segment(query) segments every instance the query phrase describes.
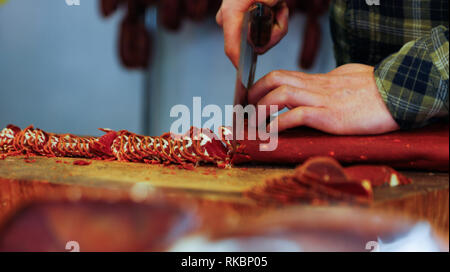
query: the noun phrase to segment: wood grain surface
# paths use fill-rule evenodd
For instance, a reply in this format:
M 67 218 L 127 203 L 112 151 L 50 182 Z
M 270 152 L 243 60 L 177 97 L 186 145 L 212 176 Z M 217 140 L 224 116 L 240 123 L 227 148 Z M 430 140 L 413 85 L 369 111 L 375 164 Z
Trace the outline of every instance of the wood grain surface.
M 49 191 L 59 192 L 63 190 L 70 193 L 69 189 L 80 186 L 84 188 L 91 188 L 97 193 L 104 189 L 108 190 L 107 197 L 120 197 L 128 194 L 136 186 L 146 186 L 159 193 L 184 195 L 186 197 L 238 204 L 256 205 L 249 199 L 243 197 L 242 192 L 257 184 L 262 184 L 267 178 L 293 173 L 293 168 L 285 167 L 251 166 L 220 169 L 210 166 L 203 166 L 193 170 L 186 170 L 173 166 L 151 165 L 136 163 L 110 162 L 90 160 L 90 165 L 81 166 L 73 164 L 76 159 L 62 158 L 32 157 L 26 160 L 22 157 L 10 157 L 0 161 L 0 221 L 18 206 L 30 200 L 35 196 L 51 195 Z M 449 227 L 449 174 L 444 173 L 402 172 L 413 179 L 413 184 L 394 188 L 377 188 L 374 193 L 374 202 L 367 209 L 406 216 L 416 220 L 425 220 L 431 223 L 439 233 L 448 239 Z

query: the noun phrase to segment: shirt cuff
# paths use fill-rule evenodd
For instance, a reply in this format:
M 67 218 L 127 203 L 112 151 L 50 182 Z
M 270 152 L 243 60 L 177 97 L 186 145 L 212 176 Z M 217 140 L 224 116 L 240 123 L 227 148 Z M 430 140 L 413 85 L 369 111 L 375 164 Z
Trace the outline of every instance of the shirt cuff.
M 424 126 L 437 118 L 448 116 L 448 30 L 444 27 L 437 27 L 432 30 L 430 36 L 420 38 L 416 40 L 406 43 L 398 52 L 391 55 L 375 66 L 374 73 L 375 78 L 378 89 L 392 116 L 401 129 L 405 129 Z

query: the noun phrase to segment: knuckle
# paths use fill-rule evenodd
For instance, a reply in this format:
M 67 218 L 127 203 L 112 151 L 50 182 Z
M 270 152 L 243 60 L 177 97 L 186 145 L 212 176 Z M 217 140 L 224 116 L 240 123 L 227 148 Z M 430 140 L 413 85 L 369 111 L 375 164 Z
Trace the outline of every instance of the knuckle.
M 231 58 L 232 55 L 230 49 L 227 47 L 225 47 L 225 51 L 224 49 L 226 56 L 227 54 L 227 57 Z
M 289 86 L 285 85 L 281 85 L 283 86 L 279 87 L 279 95 L 286 97 L 288 97 L 290 93 L 291 90 Z
M 235 48 L 231 46 L 227 43 L 226 42 L 224 49 L 225 53 L 229 58 L 233 58 L 235 54 L 234 49 Z
M 279 82 L 281 80 L 282 74 L 283 72 L 280 70 L 273 70 L 275 71 L 271 71 L 268 75 L 268 78 L 273 82 Z
M 272 92 L 271 96 L 272 96 L 278 101 L 288 102 L 290 93 L 289 87 L 285 85 L 281 85 L 283 86 L 277 88 L 276 91 Z
M 295 108 L 294 110 L 293 108 L 294 113 L 293 118 L 293 120 L 296 120 L 296 122 L 301 123 L 305 123 L 305 113 L 304 109 L 300 108 Z
M 215 19 L 217 24 L 221 25 L 222 23 L 222 17 L 221 10 L 219 10 L 216 15 Z
M 303 108 L 303 109 L 300 110 L 300 115 L 301 119 L 305 121 L 310 120 L 311 116 L 311 111 L 308 110 Z

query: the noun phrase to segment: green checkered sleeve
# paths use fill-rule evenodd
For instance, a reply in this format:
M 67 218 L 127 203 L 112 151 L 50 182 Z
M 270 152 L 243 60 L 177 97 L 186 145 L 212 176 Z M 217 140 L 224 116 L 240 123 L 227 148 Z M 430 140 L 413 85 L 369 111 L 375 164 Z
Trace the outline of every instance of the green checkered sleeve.
M 429 35 L 417 39 L 407 43 L 397 52 L 387 57 L 375 66 L 375 77 L 377 85 L 381 95 L 393 117 L 401 128 L 405 129 L 423 126 L 437 119 L 449 117 L 449 29 L 443 26 L 439 26 L 432 29 Z

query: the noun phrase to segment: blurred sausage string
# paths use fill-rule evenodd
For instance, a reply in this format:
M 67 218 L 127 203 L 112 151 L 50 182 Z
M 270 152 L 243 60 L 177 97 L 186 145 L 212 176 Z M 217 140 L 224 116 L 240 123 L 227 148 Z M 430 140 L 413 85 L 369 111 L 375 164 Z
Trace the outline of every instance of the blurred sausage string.
M 119 55 L 122 65 L 130 69 L 146 69 L 150 65 L 152 56 L 152 34 L 145 24 L 145 15 L 147 10 L 151 8 L 157 8 L 157 19 L 160 26 L 169 31 L 179 31 L 184 20 L 188 20 L 196 22 L 201 22 L 205 20 L 213 20 L 221 4 L 222 0 L 100 0 L 100 8 L 101 12 L 104 17 L 109 17 L 119 9 L 124 9 L 125 11 L 120 25 L 118 46 L 119 50 Z M 306 24 L 304 25 L 303 40 L 305 41 L 301 47 L 298 63 L 300 68 L 307 69 L 312 67 L 318 51 L 320 47 L 321 29 L 318 18 L 328 10 L 330 0 L 314 0 L 310 1 L 286 0 L 291 17 L 296 12 L 300 12 L 306 15 Z

